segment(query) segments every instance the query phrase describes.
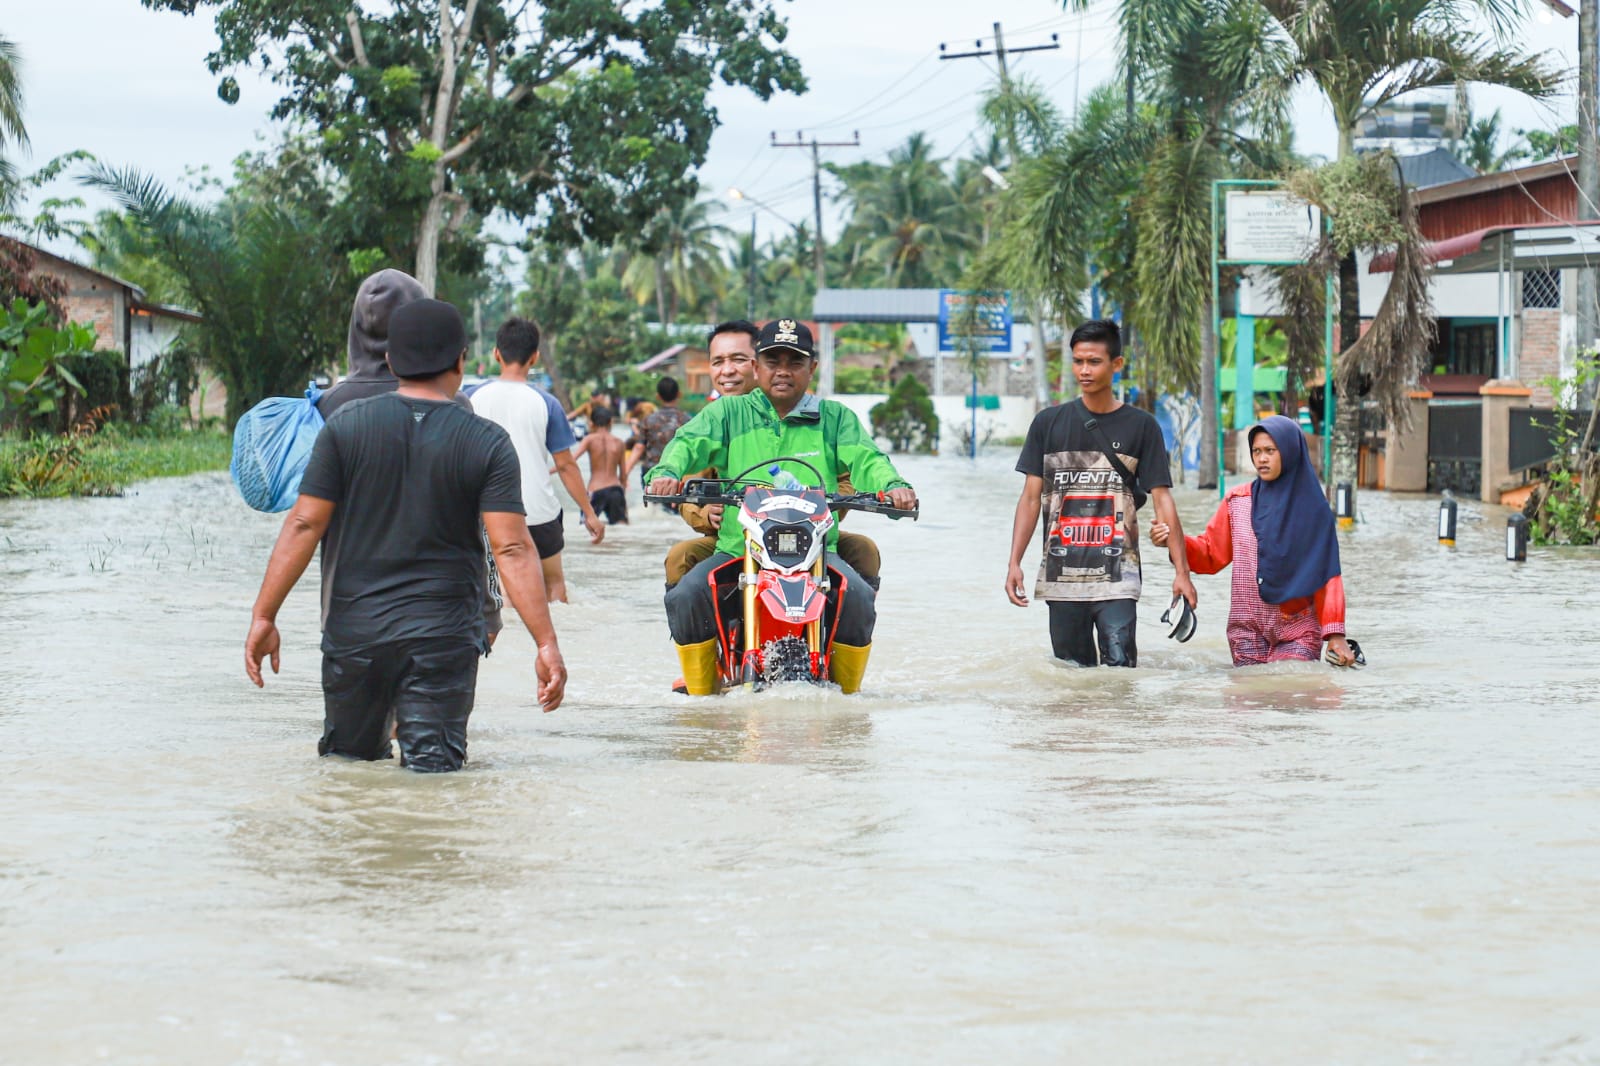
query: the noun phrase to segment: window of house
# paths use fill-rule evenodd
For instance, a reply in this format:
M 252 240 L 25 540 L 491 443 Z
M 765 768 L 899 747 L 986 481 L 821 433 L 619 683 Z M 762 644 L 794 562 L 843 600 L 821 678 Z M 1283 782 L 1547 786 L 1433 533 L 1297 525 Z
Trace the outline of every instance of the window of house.
M 1447 373 L 1493 377 L 1496 367 L 1496 324 L 1486 323 L 1454 326 L 1452 330 L 1452 350 L 1447 366 Z
M 1559 309 L 1561 305 L 1561 276 L 1559 270 L 1530 270 L 1522 272 L 1522 300 L 1524 308 L 1539 309 Z

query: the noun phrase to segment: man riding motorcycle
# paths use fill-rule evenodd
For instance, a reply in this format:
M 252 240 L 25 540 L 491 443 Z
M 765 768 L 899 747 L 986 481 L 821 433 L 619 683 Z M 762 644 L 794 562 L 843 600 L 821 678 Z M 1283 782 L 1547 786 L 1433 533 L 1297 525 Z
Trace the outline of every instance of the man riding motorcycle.
M 757 346 L 757 391 L 720 399 L 680 428 L 649 475 L 649 492 L 655 496 L 678 493 L 683 476 L 710 466 L 722 471 L 741 470 L 787 454 L 807 460 L 823 474 L 827 492 L 837 492 L 839 470 L 851 470 L 858 490 L 885 493 L 893 506 L 911 511 L 918 505 L 915 491 L 865 432 L 853 411 L 835 401 L 820 399 L 806 392 L 817 364 L 810 328 L 793 319 L 780 319 L 762 328 Z M 665 607 L 689 695 L 709 695 L 715 690 L 717 633 L 715 591 L 709 578 L 714 569 L 744 554 L 743 532 L 735 522 L 720 524 L 716 554 L 698 564 L 665 595 Z M 843 579 L 837 602 L 830 678 L 846 693 L 858 691 L 866 668 L 875 620 L 875 593 L 857 571 L 837 555 L 837 528 L 829 531 L 826 565 Z M 802 467 L 788 472 L 809 477 Z
M 709 365 L 716 398 L 743 395 L 756 389 L 756 348 L 761 329 L 748 321 L 735 320 L 715 325 L 708 338 Z M 675 543 L 669 550 L 664 560 L 666 586 L 672 588 L 695 566 L 715 553 L 725 507 L 720 504 L 699 505 L 685 502 L 679 509 L 679 515 L 700 536 Z M 865 535 L 840 530 L 836 551 L 877 591 L 880 583 L 881 556 L 875 542 Z M 854 491 L 847 468 L 839 470 L 839 492 L 848 494 Z M 718 475 L 716 468 L 710 468 L 694 476 L 710 478 Z

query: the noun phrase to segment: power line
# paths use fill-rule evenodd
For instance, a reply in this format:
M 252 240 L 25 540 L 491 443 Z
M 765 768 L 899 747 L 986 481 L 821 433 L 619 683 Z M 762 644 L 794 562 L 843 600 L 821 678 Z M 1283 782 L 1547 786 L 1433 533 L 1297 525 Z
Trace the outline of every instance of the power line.
M 819 141 L 814 135 L 809 141 L 803 140 L 803 132 L 797 131 L 795 140 L 791 142 L 779 142 L 775 130 L 770 136 L 770 146 L 774 148 L 810 148 L 813 162 L 813 193 L 816 231 L 814 241 L 817 288 L 819 292 L 825 287 L 826 273 L 822 224 L 822 204 L 820 178 L 820 147 L 860 147 L 859 132 L 849 142 L 839 141 Z M 831 379 L 822 383 L 831 391 Z M 831 365 L 827 375 L 831 378 Z
M 909 68 L 877 94 L 861 102 L 844 112 L 821 121 L 809 124 L 814 128 L 821 129 L 848 123 L 858 116 L 876 109 L 889 106 L 924 86 L 935 77 L 942 68 L 935 67 L 933 75 L 922 81 L 894 99 L 880 104 L 880 100 L 914 74 L 936 54 L 932 50 L 923 55 Z

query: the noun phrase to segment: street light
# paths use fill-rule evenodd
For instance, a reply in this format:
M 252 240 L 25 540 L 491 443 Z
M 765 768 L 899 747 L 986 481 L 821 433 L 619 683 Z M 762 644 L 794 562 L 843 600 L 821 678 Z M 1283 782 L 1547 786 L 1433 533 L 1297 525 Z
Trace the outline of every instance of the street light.
M 750 249 L 749 280 L 747 286 L 747 318 L 753 321 L 755 316 L 756 258 L 756 212 L 752 210 L 750 218 Z M 745 202 L 770 214 L 792 228 L 798 230 L 797 226 L 762 202 L 750 196 L 734 185 L 728 189 L 726 195 L 728 199 L 738 202 Z

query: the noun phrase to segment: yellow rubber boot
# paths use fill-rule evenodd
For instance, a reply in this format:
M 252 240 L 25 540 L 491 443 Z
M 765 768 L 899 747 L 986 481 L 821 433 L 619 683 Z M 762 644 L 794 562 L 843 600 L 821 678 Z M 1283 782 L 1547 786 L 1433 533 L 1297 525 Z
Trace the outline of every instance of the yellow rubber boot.
M 675 644 L 682 672 L 685 691 L 690 695 L 709 695 L 715 693 L 717 686 L 717 667 L 716 638 L 689 645 Z
M 850 694 L 859 691 L 865 674 L 871 646 L 851 646 L 835 642 L 833 646 L 830 661 L 830 674 L 833 681 L 838 684 L 843 693 Z

